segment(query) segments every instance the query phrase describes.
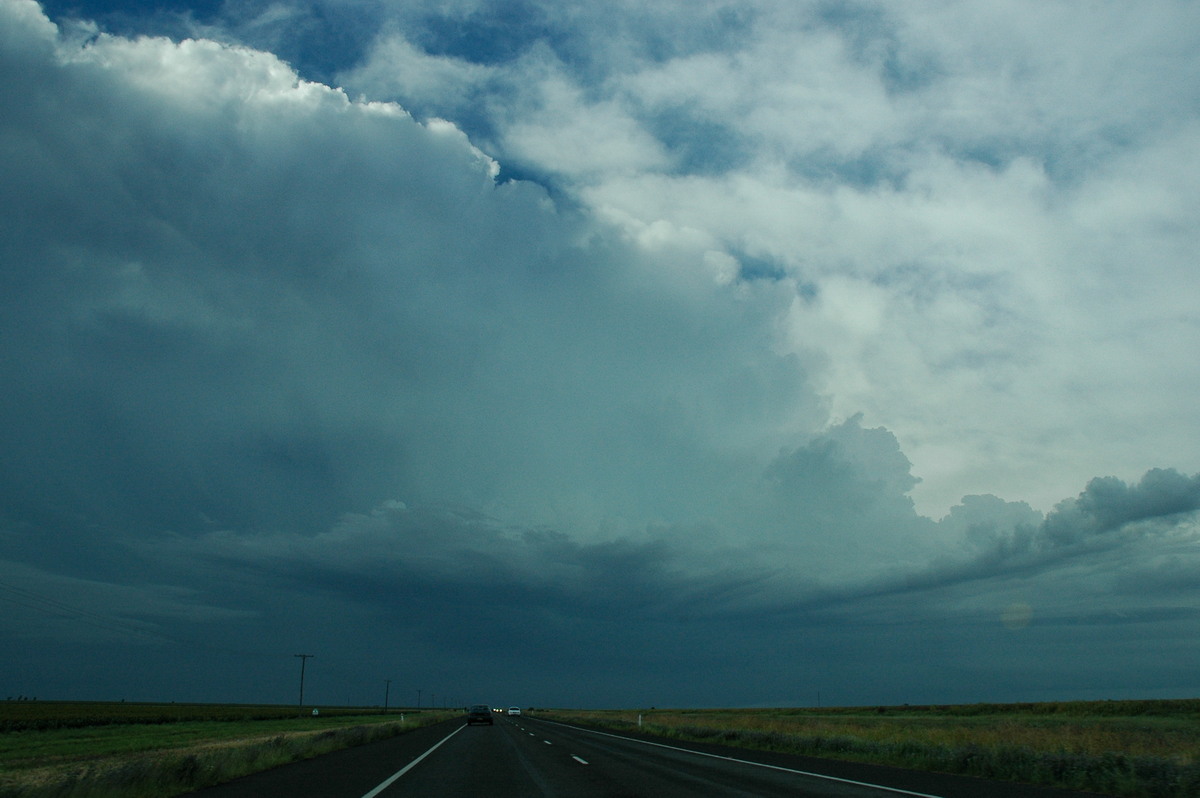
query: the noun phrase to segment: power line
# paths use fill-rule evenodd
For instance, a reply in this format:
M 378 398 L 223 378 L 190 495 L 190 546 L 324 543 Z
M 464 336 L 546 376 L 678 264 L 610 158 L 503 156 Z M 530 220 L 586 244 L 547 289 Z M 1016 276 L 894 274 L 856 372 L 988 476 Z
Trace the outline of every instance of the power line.
M 142 638 L 192 648 L 201 648 L 215 653 L 262 658 L 275 658 L 278 652 L 253 651 L 215 646 L 205 641 L 189 641 L 166 633 L 150 625 L 140 626 L 117 617 L 87 610 L 15 585 L 0 582 L 0 598 L 12 604 L 25 607 L 58 618 L 79 622 L 92 627 Z
M 150 638 L 156 638 L 183 643 L 154 630 L 128 623 L 113 617 L 86 610 L 14 585 L 0 583 L 0 599 L 57 617 L 78 620 L 95 627 Z

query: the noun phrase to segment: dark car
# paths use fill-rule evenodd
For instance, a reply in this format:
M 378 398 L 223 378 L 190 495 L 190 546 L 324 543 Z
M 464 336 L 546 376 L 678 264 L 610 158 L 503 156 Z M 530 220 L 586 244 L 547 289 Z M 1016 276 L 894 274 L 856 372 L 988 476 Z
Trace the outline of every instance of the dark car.
M 476 723 L 493 725 L 494 722 L 491 708 L 487 705 L 473 705 L 469 708 L 467 720 L 468 726 Z

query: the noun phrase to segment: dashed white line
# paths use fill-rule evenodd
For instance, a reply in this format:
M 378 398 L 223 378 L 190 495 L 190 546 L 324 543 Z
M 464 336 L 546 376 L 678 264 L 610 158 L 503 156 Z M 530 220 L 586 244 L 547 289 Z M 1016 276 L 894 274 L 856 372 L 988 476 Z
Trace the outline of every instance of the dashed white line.
M 588 765 L 588 762 L 580 757 L 573 754 L 571 758 L 583 765 Z
M 547 720 L 546 722 L 569 727 L 580 732 L 613 738 L 639 744 L 673 750 L 696 755 L 768 769 L 858 786 L 862 786 L 893 793 L 920 798 L 942 798 L 939 796 L 876 784 L 848 779 L 822 774 L 710 753 L 608 733 L 600 731 Z
M 544 743 L 548 745 L 553 745 L 553 743 L 551 741 L 547 740 L 543 740 Z

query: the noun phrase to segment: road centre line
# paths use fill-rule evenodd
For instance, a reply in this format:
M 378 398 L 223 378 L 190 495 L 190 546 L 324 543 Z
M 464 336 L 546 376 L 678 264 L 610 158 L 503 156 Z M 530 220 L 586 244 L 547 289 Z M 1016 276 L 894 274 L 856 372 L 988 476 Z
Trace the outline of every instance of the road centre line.
M 452 737 L 467 726 L 464 725 L 459 727 L 407 765 L 369 792 L 365 794 L 362 798 L 374 798 L 386 789 L 393 783 L 428 756 Z
M 548 720 L 542 722 L 553 723 L 583 732 L 651 746 L 663 748 L 763 768 L 869 788 L 920 798 L 944 798 L 939 796 L 907 790 L 816 773 L 710 753 L 603 732 Z
M 576 755 L 572 755 L 572 759 L 573 759 L 583 765 L 587 765 L 588 763 L 587 761 Z

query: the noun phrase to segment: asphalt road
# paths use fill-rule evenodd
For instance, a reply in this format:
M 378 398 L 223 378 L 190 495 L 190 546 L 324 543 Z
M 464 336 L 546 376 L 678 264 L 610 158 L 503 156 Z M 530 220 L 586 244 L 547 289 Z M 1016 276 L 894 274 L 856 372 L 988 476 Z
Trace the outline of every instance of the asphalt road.
M 528 717 L 497 717 L 494 726 L 466 726 L 461 719 L 420 729 L 394 739 L 346 750 L 254 775 L 192 794 L 196 798 L 399 798 L 403 796 L 457 796 L 597 798 L 696 798 L 702 796 L 773 796 L 837 798 L 883 798 L 899 796 L 923 796 L 930 798 L 1080 798 L 1084 794 L 887 768 L 600 732 Z

